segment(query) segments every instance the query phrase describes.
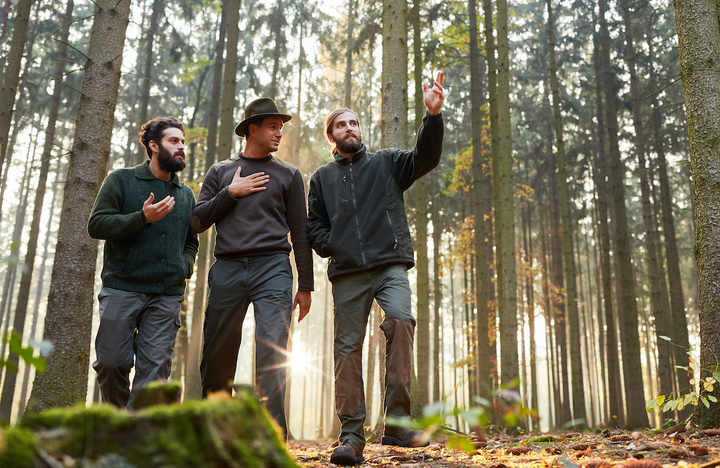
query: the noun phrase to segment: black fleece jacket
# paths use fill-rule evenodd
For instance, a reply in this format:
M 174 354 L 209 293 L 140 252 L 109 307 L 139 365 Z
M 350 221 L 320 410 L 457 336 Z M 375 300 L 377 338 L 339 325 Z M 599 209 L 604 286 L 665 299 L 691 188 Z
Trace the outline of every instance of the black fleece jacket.
M 414 150 L 386 149 L 369 154 L 364 147 L 353 155 L 352 161 L 335 153 L 333 161 L 318 168 L 311 178 L 308 197 L 309 211 L 307 223 L 308 238 L 314 250 L 322 257 L 331 257 L 328 266 L 328 276 L 330 280 L 341 275 L 368 270 L 387 264 L 405 264 L 409 270 L 414 266 L 414 255 L 404 202 L 404 193 L 414 182 L 437 166 L 441 158 L 444 129 L 442 114 L 432 115 L 426 114 L 417 136 Z

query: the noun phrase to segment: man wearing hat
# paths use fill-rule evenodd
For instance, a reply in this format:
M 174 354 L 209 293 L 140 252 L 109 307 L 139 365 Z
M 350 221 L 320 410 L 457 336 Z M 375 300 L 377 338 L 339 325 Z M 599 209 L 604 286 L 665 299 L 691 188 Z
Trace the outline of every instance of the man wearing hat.
M 287 436 L 287 426 L 284 409 L 286 382 L 286 349 L 293 310 L 300 305 L 299 322 L 309 313 L 313 285 L 312 255 L 306 232 L 306 209 L 303 177 L 298 169 L 273 155 L 281 141 L 283 124 L 291 119 L 291 115 L 281 114 L 271 98 L 259 98 L 245 108 L 244 120 L 235 128 L 235 134 L 247 140 L 243 152 L 213 165 L 206 175 L 195 207 L 192 212 L 191 225 L 197 233 L 203 232 L 215 224 L 216 238 L 214 253 L 216 260 L 208 275 L 209 295 L 204 326 L 203 358 L 200 365 L 203 397 L 210 392 L 229 391 L 234 379 L 242 333 L 242 326 L 249 304 L 253 304 L 256 327 L 256 386 L 269 411 Z M 293 278 L 289 257 L 293 249 L 298 273 L 298 288 L 293 301 L 292 292 Z M 288 231 L 292 241 L 292 248 L 288 240 Z

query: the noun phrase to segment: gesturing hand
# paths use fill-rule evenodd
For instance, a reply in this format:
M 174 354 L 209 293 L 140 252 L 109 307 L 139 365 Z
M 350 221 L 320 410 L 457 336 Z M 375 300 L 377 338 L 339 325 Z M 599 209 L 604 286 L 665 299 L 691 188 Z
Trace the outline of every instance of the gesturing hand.
M 444 72 L 438 72 L 432 89 L 429 88 L 427 83 L 423 83 L 423 93 L 424 103 L 429 114 L 438 114 L 444 101 L 444 90 L 443 86 L 444 80 Z
M 146 223 L 152 223 L 161 219 L 171 212 L 175 203 L 174 197 L 168 196 L 154 205 L 151 203 L 154 199 L 154 193 L 151 193 L 148 199 L 144 202 L 142 210 L 145 216 Z
M 262 172 L 257 173 L 244 177 L 240 176 L 242 168 L 239 166 L 228 188 L 230 193 L 234 198 L 243 197 L 255 192 L 266 190 L 264 186 L 269 180 L 269 176 Z

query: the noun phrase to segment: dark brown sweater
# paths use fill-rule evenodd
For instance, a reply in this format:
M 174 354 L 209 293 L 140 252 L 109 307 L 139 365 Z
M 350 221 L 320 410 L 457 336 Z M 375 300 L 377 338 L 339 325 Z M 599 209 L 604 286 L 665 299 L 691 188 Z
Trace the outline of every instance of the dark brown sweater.
M 295 259 L 298 272 L 298 290 L 313 291 L 313 275 L 312 254 L 306 231 L 307 213 L 303 177 L 297 168 L 271 155 L 261 159 L 247 158 L 241 154 L 213 165 L 206 175 L 196 205 L 192 212 L 191 226 L 198 233 L 203 232 L 215 224 L 217 233 L 214 254 L 216 258 L 231 258 L 269 255 L 294 250 Z M 263 172 L 270 177 L 265 189 L 243 197 L 235 198 L 230 194 L 228 188 L 239 166 L 243 168 L 240 176 L 245 177 L 258 172 Z M 288 240 L 288 231 L 292 240 L 292 249 Z

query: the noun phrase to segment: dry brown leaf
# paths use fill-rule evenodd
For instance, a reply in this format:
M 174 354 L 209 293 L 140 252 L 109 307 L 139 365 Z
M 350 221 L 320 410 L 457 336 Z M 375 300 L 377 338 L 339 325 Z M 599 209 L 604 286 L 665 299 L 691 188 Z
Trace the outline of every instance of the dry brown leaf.
M 709 454 L 709 450 L 707 448 L 701 447 L 699 447 L 694 450 L 694 455 L 697 456 L 705 456 Z
M 581 436 L 581 434 L 577 432 L 572 432 L 574 433 L 569 433 L 565 435 L 566 438 L 570 438 L 579 437 Z
M 670 450 L 667 452 L 667 456 L 674 459 L 681 459 L 689 457 L 693 455 L 684 450 Z
M 626 462 L 622 466 L 622 468 L 662 468 L 662 464 L 655 460 L 634 460 Z
M 506 449 L 506 453 L 509 454 L 518 455 L 527 453 L 530 451 L 529 447 L 525 446 L 518 446 L 514 447 L 510 447 Z
M 631 436 L 627 435 L 615 435 L 610 438 L 611 441 L 614 442 L 628 441 L 632 440 Z

